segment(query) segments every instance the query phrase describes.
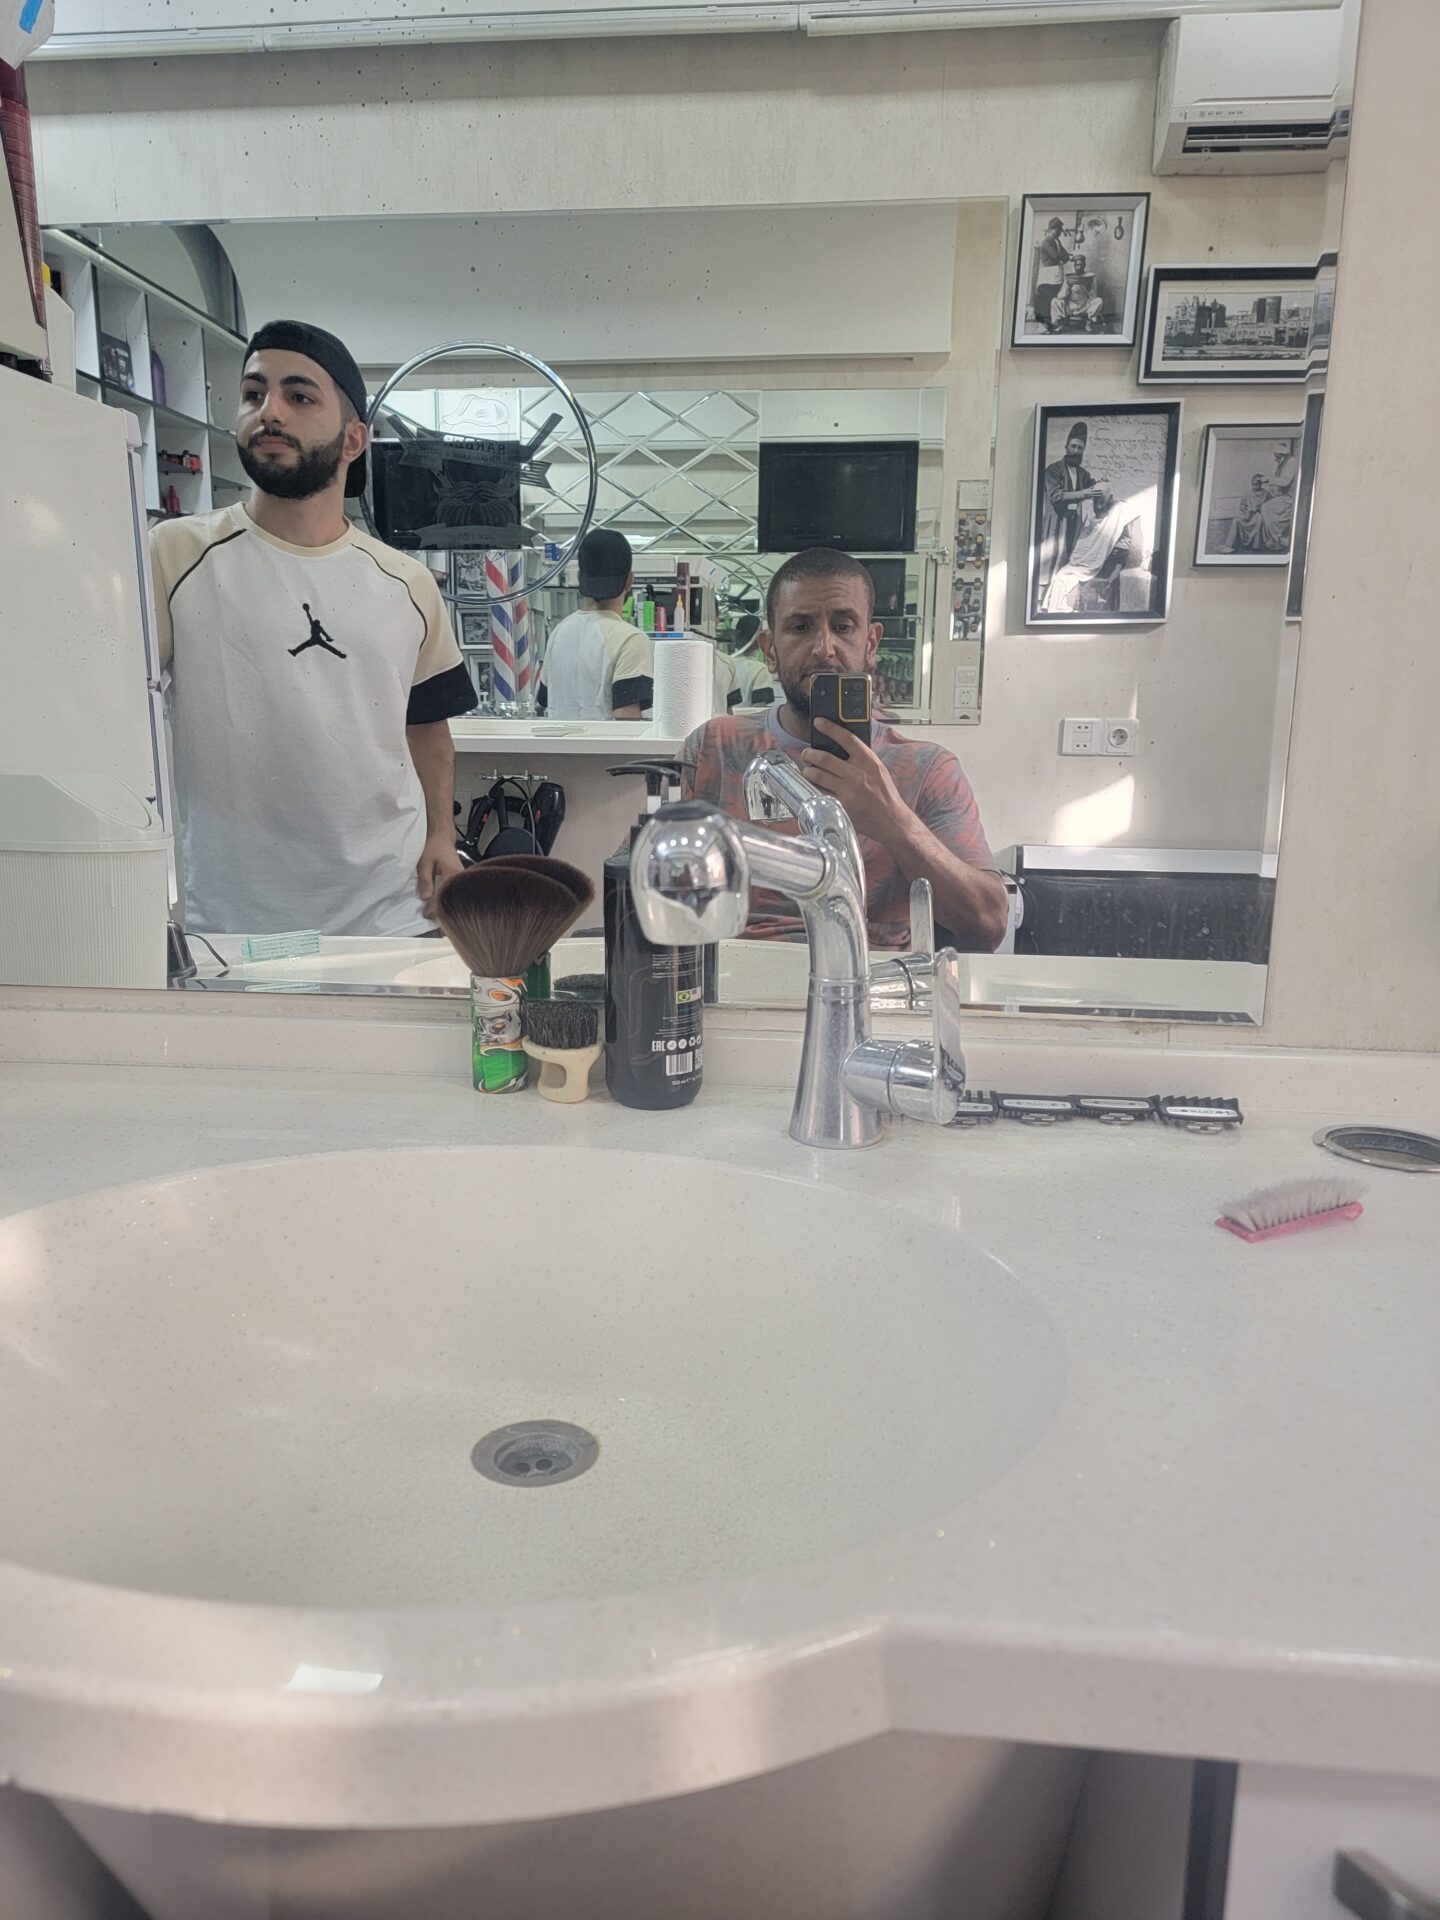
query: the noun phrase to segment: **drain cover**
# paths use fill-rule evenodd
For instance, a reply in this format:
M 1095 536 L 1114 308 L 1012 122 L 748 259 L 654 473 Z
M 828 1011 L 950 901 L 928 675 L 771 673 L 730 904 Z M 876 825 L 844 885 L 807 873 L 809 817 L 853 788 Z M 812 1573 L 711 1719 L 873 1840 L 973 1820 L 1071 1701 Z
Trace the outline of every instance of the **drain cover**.
M 506 1486 L 547 1486 L 577 1477 L 594 1464 L 599 1452 L 599 1441 L 585 1429 L 563 1421 L 533 1420 L 502 1426 L 483 1436 L 472 1449 L 471 1464 L 486 1478 Z
M 1323 1130 L 1313 1137 L 1316 1144 L 1339 1156 L 1373 1166 L 1411 1172 L 1440 1172 L 1440 1140 L 1433 1136 L 1386 1126 L 1342 1125 Z

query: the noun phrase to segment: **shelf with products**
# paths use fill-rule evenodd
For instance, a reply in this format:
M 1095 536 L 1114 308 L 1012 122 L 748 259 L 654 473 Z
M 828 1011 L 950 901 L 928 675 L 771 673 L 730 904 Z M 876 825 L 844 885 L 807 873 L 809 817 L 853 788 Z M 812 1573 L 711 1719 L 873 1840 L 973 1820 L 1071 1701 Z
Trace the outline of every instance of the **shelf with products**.
M 140 424 L 146 511 L 154 517 L 171 513 L 177 500 L 181 513 L 202 513 L 235 497 L 240 490 L 234 435 L 225 421 L 233 421 L 245 342 L 204 312 L 110 257 L 89 242 L 57 228 L 42 231 L 42 249 L 58 294 L 75 313 L 77 390 L 83 396 L 131 412 Z M 191 455 L 199 467 L 167 467 L 161 454 Z

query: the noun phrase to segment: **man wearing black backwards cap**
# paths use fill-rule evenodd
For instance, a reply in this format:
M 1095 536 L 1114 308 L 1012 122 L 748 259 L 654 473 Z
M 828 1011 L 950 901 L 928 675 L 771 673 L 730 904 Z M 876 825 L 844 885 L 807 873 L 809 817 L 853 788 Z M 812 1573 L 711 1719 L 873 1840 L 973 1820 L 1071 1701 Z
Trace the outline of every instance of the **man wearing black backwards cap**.
M 580 543 L 578 555 L 582 607 L 559 622 L 549 637 L 542 669 L 541 700 L 549 717 L 568 719 L 638 719 L 653 700 L 653 646 L 649 636 L 625 620 L 620 609 L 633 583 L 632 550 L 624 535 L 609 529 L 592 529 Z
M 354 358 L 334 335 L 295 321 L 262 326 L 246 347 L 236 431 L 240 463 L 256 488 L 251 497 L 214 513 L 162 522 L 150 535 L 161 661 L 168 669 L 188 927 L 225 934 L 295 931 L 382 936 L 425 932 L 439 883 L 459 868 L 453 822 L 454 752 L 447 721 L 477 704 L 436 585 L 426 567 L 351 526 L 343 502 L 365 489 L 366 389 Z

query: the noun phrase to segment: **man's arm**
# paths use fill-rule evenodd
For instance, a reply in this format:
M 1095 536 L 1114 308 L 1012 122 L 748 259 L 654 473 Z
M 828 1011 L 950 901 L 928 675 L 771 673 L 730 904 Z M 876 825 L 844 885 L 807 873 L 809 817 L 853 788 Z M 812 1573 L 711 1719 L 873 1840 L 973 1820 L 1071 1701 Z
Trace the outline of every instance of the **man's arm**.
M 406 742 L 424 792 L 428 833 L 417 869 L 417 889 L 427 917 L 434 919 L 434 895 L 444 880 L 461 869 L 454 829 L 454 748 L 447 720 L 406 727 Z
M 997 873 L 972 864 L 945 844 L 905 803 L 879 755 L 829 721 L 817 720 L 816 726 L 845 745 L 848 761 L 810 747 L 802 756 L 806 776 L 818 788 L 839 798 L 857 831 L 885 848 L 906 880 L 927 879 L 933 888 L 935 919 L 972 950 L 993 952 L 1004 935 L 1009 914 L 1004 884 Z
M 1102 490 L 1102 485 L 1087 474 L 1087 470 L 1081 469 L 1086 475 L 1087 483 L 1076 490 L 1067 490 L 1064 478 L 1064 468 L 1062 463 L 1059 472 L 1059 477 L 1052 479 L 1055 469 L 1046 469 L 1047 493 L 1053 510 L 1057 512 L 1092 498 Z
M 631 629 L 617 650 L 612 665 L 611 690 L 612 718 L 624 720 L 640 720 L 644 708 L 653 705 L 653 641 L 639 629 Z

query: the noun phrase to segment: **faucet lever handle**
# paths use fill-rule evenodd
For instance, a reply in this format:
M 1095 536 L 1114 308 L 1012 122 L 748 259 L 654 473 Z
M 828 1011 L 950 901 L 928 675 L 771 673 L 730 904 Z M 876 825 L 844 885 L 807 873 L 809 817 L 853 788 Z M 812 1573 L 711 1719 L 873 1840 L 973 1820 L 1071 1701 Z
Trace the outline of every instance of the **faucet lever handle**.
M 872 1000 L 883 1002 L 896 1000 L 913 1012 L 934 1013 L 935 931 L 932 883 L 922 878 L 913 881 L 910 890 L 910 944 L 907 952 L 872 961 L 870 968 Z
M 937 1109 L 936 1116 L 941 1125 L 954 1118 L 954 1107 L 966 1084 L 966 1067 L 963 1053 L 961 960 L 955 949 L 947 948 L 935 956 L 932 1012 L 932 1035 Z M 946 1111 L 942 1119 L 940 1110 L 942 1106 Z
M 926 879 L 920 877 L 911 883 L 909 899 L 910 923 L 910 953 L 917 958 L 933 957 L 935 953 L 935 927 L 932 884 Z

